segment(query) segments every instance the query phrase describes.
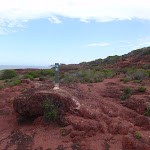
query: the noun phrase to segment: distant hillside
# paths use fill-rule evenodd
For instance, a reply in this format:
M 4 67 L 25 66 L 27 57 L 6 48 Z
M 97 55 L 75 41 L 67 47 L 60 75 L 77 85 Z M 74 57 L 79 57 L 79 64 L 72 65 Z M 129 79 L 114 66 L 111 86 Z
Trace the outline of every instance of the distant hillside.
M 43 66 L 31 66 L 17 65 L 0 65 L 0 70 L 9 69 L 25 69 L 29 68 L 40 69 L 49 69 L 49 67 Z
M 138 62 L 142 61 L 142 63 L 147 62 L 145 63 L 150 62 L 150 47 L 148 47 L 144 48 L 135 50 L 132 51 L 127 54 L 120 56 L 117 55 L 113 56 L 108 56 L 107 58 L 103 59 L 98 59 L 90 62 L 84 63 L 85 62 L 81 63 L 79 63 L 85 66 L 91 66 L 89 67 L 98 66 L 107 66 L 111 65 L 111 66 L 116 63 L 119 62 L 121 66 L 122 68 L 123 66 L 121 65 L 123 61 L 125 65 L 126 63 L 125 68 L 128 65 L 132 65 L 133 62 L 134 63 L 140 63 Z M 127 64 L 127 62 L 131 63 L 131 64 Z
M 123 68 L 132 66 L 136 66 L 140 68 L 143 65 L 150 63 L 150 47 L 147 47 L 143 48 L 135 50 L 132 51 L 127 54 L 120 56 L 117 55 L 113 56 L 108 56 L 107 58 L 103 59 L 98 59 L 93 61 L 87 62 L 83 62 L 79 64 L 67 65 L 61 65 L 60 68 L 61 71 L 66 71 L 82 69 L 93 69 L 98 70 L 106 68 L 115 68 L 119 67 Z

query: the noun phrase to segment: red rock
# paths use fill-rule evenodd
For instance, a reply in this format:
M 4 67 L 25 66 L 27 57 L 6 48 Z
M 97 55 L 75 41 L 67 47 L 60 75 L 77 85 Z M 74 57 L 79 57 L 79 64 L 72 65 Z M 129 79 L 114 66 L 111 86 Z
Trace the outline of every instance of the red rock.
M 125 125 L 122 123 L 116 123 L 112 122 L 114 123 L 110 124 L 108 129 L 110 133 L 115 134 L 119 134 L 124 135 L 128 134 L 129 128 L 129 126 Z
M 30 84 L 31 82 L 31 80 L 29 79 L 23 79 L 22 78 L 21 83 L 25 83 Z
M 150 150 L 150 145 L 146 144 L 147 143 L 142 143 L 141 145 L 141 143 L 137 145 L 138 149 L 141 150 Z
M 34 78 L 34 81 L 39 81 L 41 79 L 37 78 Z
M 37 125 L 41 124 L 43 120 L 43 116 L 39 116 L 41 117 L 36 118 L 33 123 L 33 125 Z
M 90 119 L 85 119 L 81 117 L 77 116 L 69 115 L 71 116 L 66 117 L 66 119 L 70 125 L 71 124 L 74 128 L 75 130 L 84 131 L 88 131 L 92 130 L 97 131 L 99 130 L 100 131 L 102 126 L 101 125 L 98 121 Z
M 126 137 L 125 135 L 122 139 L 122 143 L 123 149 L 128 150 L 135 150 L 137 148 L 135 139 L 132 137 L 128 135 Z
M 150 130 L 150 122 L 149 118 L 148 118 L 144 116 L 137 116 L 134 120 L 134 124 L 137 126 L 143 127 L 145 129 Z
M 74 138 L 76 136 L 83 136 L 87 133 L 84 131 L 73 131 L 70 135 L 71 138 Z
M 90 130 L 90 131 L 86 133 L 87 138 L 88 137 L 91 137 L 96 135 L 96 131 L 92 130 Z
M 128 100 L 124 101 L 123 107 L 124 106 L 131 109 L 136 111 L 137 112 L 142 115 L 147 111 L 147 107 L 143 100 L 141 99 L 129 98 L 131 99 L 126 99 Z

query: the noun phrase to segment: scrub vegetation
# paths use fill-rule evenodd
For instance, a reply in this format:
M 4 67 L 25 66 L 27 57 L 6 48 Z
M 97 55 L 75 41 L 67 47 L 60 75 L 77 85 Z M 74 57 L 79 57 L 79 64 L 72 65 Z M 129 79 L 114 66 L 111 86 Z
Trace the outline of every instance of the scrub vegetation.
M 18 76 L 18 75 L 15 70 L 7 69 L 5 70 L 3 70 L 0 76 L 0 80 L 12 79 L 13 78 Z

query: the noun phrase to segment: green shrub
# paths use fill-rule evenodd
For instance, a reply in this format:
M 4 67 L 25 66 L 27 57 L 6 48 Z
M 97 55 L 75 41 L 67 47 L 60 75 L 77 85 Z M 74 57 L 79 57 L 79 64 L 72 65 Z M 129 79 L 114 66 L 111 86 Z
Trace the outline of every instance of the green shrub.
M 2 85 L 0 85 L 0 90 L 3 88 L 5 87 Z
M 120 72 L 116 72 L 116 75 L 119 76 L 120 74 Z
M 150 77 L 150 70 L 146 70 L 146 72 L 149 79 Z
M 23 92 L 26 90 L 24 89 L 19 90 L 22 92 Z
M 40 74 L 43 76 L 48 76 L 46 75 L 53 76 L 55 75 L 55 71 L 53 70 L 40 70 Z
M 111 78 L 115 75 L 113 69 L 107 69 L 100 71 L 85 69 L 81 70 L 77 70 L 72 72 L 72 71 L 65 73 L 63 73 L 60 77 L 60 82 L 63 83 L 78 82 L 80 82 L 84 84 L 85 83 L 101 82 L 106 78 Z
M 142 86 L 140 87 L 138 87 L 138 91 L 141 92 L 145 92 L 147 88 Z
M 125 87 L 123 91 L 124 91 L 124 95 L 120 96 L 121 100 L 123 100 L 128 99 L 131 95 L 131 89 L 129 87 Z
M 127 94 L 131 94 L 131 88 L 127 87 L 124 88 L 124 92 L 127 96 Z
M 21 84 L 21 80 L 17 80 L 15 81 L 10 83 L 10 86 L 13 86 Z
M 33 80 L 34 78 L 32 75 L 26 74 L 23 76 L 24 79 L 28 79 Z
M 90 79 L 87 77 L 79 79 L 80 82 L 84 84 L 89 83 Z M 74 79 L 74 81 L 75 81 L 75 80 Z
M 115 68 L 112 70 L 116 73 L 120 73 L 122 70 L 122 68 L 120 67 L 116 68 Z
M 120 95 L 121 100 L 126 100 L 126 99 L 130 98 L 131 94 L 126 94 L 121 96 Z
M 54 103 L 52 99 L 48 99 L 44 101 L 42 106 L 44 110 L 44 118 L 49 121 L 56 121 L 56 120 L 58 116 L 57 117 L 58 113 L 58 106 Z
M 126 73 L 126 77 L 134 80 L 142 80 L 148 78 L 148 74 L 146 70 L 142 69 L 139 69 L 135 70 L 129 71 Z
M 64 136 L 66 135 L 66 132 L 63 128 L 61 131 L 61 135 Z
M 94 82 L 96 83 L 99 82 L 103 82 L 104 79 L 100 78 L 94 78 Z
M 17 90 L 15 89 L 10 90 L 13 92 L 14 92 Z
M 136 83 L 140 83 L 142 81 L 138 80 L 135 80 L 132 82 Z
M 130 81 L 130 79 L 128 78 L 122 78 L 119 80 L 124 82 L 122 83 L 126 83 Z
M 91 88 L 88 87 L 88 91 L 91 92 L 92 92 Z
M 138 139 L 142 138 L 141 134 L 142 133 L 136 132 L 135 131 L 134 136 Z
M 145 82 L 142 82 L 141 85 L 144 86 L 145 86 Z
M 54 70 L 38 70 L 36 71 L 32 71 L 27 73 L 26 75 L 29 75 L 33 77 L 34 78 L 36 78 L 49 75 L 50 76 L 54 76 L 55 74 Z
M 150 69 L 150 64 L 146 64 L 141 67 L 144 69 Z
M 18 75 L 15 70 L 7 69 L 5 70 L 3 70 L 1 75 L 0 78 L 2 80 L 11 79 L 17 76 Z
M 9 82 L 10 80 L 11 79 L 6 79 L 5 82 Z
M 134 71 L 133 70 L 132 68 L 125 67 L 127 68 L 125 68 L 121 71 L 125 74 L 130 71 Z
M 150 104 L 147 108 L 147 112 L 144 113 L 145 116 L 150 116 Z

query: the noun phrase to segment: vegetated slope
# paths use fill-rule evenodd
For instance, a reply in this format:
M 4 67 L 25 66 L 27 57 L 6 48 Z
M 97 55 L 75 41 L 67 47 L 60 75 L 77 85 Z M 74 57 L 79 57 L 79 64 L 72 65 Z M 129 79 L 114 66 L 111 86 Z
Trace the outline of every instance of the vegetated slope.
M 150 47 L 145 47 L 145 48 L 134 50 L 130 52 L 127 54 L 120 56 L 117 55 L 113 56 L 108 56 L 107 58 L 103 59 L 99 59 L 89 62 L 83 62 L 79 64 L 68 65 L 64 65 L 60 66 L 60 70 L 66 72 L 66 71 L 82 69 L 94 69 L 99 70 L 103 68 L 113 68 L 120 67 L 124 68 L 125 67 L 129 67 L 135 65 L 140 67 L 145 64 L 150 63 Z

